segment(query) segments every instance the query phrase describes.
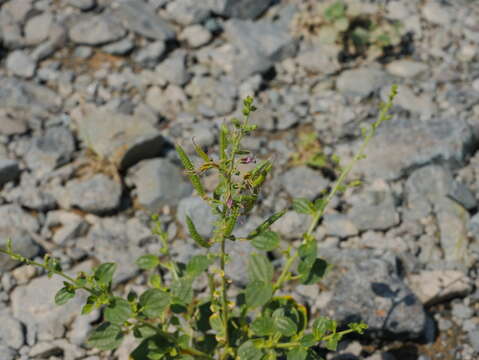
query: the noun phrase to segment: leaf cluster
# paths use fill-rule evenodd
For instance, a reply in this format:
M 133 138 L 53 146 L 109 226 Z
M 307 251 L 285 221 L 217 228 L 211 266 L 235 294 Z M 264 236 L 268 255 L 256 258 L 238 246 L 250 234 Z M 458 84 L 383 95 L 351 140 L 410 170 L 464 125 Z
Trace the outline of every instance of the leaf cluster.
M 85 315 L 98 308 L 103 309 L 102 323 L 90 334 L 88 345 L 103 350 L 112 350 L 120 346 L 126 334 L 131 333 L 138 341 L 138 345 L 131 354 L 133 360 L 181 359 L 268 360 L 283 358 L 290 360 L 319 359 L 313 348 L 319 344 L 333 351 L 343 336 L 352 332 L 362 333 L 368 327 L 364 324 L 349 324 L 346 329 L 339 329 L 335 321 L 324 317 L 312 318 L 305 307 L 289 296 L 281 296 L 276 293 L 288 283 L 297 281 L 305 285 L 315 284 L 324 276 L 329 266 L 320 256 L 313 232 L 333 196 L 353 183 L 345 185 L 345 179 L 354 164 L 362 158 L 365 147 L 381 123 L 389 118 L 388 112 L 395 94 L 394 88 L 388 103 L 382 106 L 378 120 L 363 132 L 364 143 L 352 163 L 343 169 L 335 185 L 315 201 L 304 199 L 293 199 L 292 210 L 310 216 L 310 225 L 298 247 L 284 246 L 278 234 L 271 229 L 271 225 L 280 219 L 289 209 L 273 214 L 245 237 L 237 237 L 234 232 L 239 216 L 248 215 L 257 201 L 260 190 L 272 168 L 271 160 L 259 160 L 242 146 L 242 139 L 256 129 L 249 122 L 250 115 L 256 110 L 251 97 L 245 99 L 243 105 L 244 120 L 233 119 L 230 125 L 223 124 L 219 131 L 219 158 L 214 158 L 195 144 L 194 148 L 202 163 L 195 165 L 183 148 L 177 143 L 176 149 L 185 171 L 198 195 L 208 204 L 217 217 L 214 231 L 210 237 L 205 237 L 199 233 L 192 218 L 187 215 L 186 224 L 190 237 L 204 252 L 191 258 L 185 263 L 175 261 L 170 253 L 168 238 L 157 215 L 152 217 L 152 233 L 157 235 L 162 246 L 158 254 L 145 254 L 136 260 L 137 267 L 149 273 L 149 288 L 139 294 L 132 291 L 125 297 L 115 295 L 112 287 L 116 263 L 102 263 L 89 273 L 81 272 L 74 278 L 64 273 L 57 261 L 47 256 L 42 263 L 29 260 L 14 252 L 10 241 L 2 252 L 19 261 L 44 268 L 49 276 L 56 274 L 64 278 L 64 285 L 54 297 L 58 306 L 67 303 L 80 290 L 87 291 L 89 295 L 81 311 Z M 249 256 L 247 269 L 249 282 L 234 299 L 227 294 L 232 281 L 227 276 L 226 267 L 230 258 L 226 245 L 227 241 L 247 241 L 257 250 Z M 215 171 L 220 179 L 213 193 L 206 192 L 200 177 L 206 170 Z M 268 257 L 273 250 L 286 256 L 281 268 L 275 267 Z M 194 284 L 201 277 L 208 282 L 208 291 L 197 293 Z M 246 164 L 252 166 L 246 172 L 241 166 Z

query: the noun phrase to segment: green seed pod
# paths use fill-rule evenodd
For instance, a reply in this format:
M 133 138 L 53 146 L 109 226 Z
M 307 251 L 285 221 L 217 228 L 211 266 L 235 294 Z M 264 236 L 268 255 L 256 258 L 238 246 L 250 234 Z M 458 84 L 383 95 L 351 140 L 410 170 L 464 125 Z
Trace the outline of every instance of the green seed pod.
M 250 239 L 269 229 L 270 226 L 284 215 L 287 211 L 287 209 L 284 209 L 274 214 L 267 219 L 253 231 L 246 237 Z
M 205 191 L 202 185 L 199 177 L 193 173 L 194 169 L 193 165 L 191 161 L 188 157 L 186 153 L 183 149 L 179 144 L 176 144 L 175 148 L 182 163 L 185 169 L 189 172 L 188 176 L 194 188 L 198 193 L 201 197 L 205 195 Z
M 186 222 L 190 235 L 196 243 L 200 246 L 205 248 L 209 248 L 210 244 L 199 234 L 192 220 L 189 216 L 186 216 Z
M 219 146 L 220 160 L 222 160 L 222 161 L 226 159 L 226 150 L 228 146 L 228 138 L 227 140 L 228 133 L 228 129 L 226 125 L 222 124 L 220 128 Z
M 234 208 L 232 211 L 232 212 L 228 218 L 225 225 L 224 235 L 225 237 L 229 237 L 232 233 L 236 224 L 239 213 L 238 209 Z

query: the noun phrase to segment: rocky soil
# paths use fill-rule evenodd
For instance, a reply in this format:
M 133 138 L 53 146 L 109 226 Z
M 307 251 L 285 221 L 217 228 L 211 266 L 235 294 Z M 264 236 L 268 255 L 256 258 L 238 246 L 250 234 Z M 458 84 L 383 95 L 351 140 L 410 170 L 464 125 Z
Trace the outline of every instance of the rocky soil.
M 359 146 L 361 126 L 374 121 L 380 100 L 386 98 L 392 83 L 400 85 L 393 119 L 382 127 L 353 175 L 365 183 L 335 199 L 315 234 L 323 256 L 338 268 L 318 286 L 294 286 L 295 296 L 315 314 L 327 314 L 342 322 L 358 318 L 370 324 L 368 335 L 342 342 L 339 353 L 324 354 L 328 359 L 409 360 L 471 360 L 479 358 L 479 151 L 479 2 L 471 0 L 363 0 L 355 4 L 361 19 L 379 17 L 385 22 L 398 22 L 400 42 L 375 51 L 371 48 L 351 50 L 343 38 L 329 39 L 310 30 L 301 19 L 322 17 L 309 7 L 314 0 L 0 0 L 0 246 L 11 236 L 18 252 L 36 259 L 48 252 L 61 259 L 63 267 L 74 272 L 107 260 L 119 262 L 118 291 L 145 287 L 145 278 L 133 263 L 140 254 L 157 251 L 160 246 L 149 230 L 149 215 L 158 212 L 170 236 L 175 257 L 186 260 L 198 251 L 184 236 L 183 221 L 188 212 L 205 236 L 212 231 L 208 209 L 194 194 L 184 176 L 171 144 L 179 142 L 192 152 L 191 139 L 214 153 L 218 126 L 226 119 L 238 114 L 243 96 L 254 95 L 259 107 L 253 118 L 260 131 L 246 143 L 258 158 L 274 158 L 276 167 L 259 206 L 238 231 L 254 227 L 262 218 L 289 205 L 292 197 L 317 198 L 334 180 L 337 169 L 328 159 L 336 153 L 345 163 Z M 79 316 L 81 297 L 60 308 L 53 304 L 53 294 L 61 287 L 60 279 L 49 279 L 40 270 L 14 263 L 0 255 L 0 359 L 126 360 L 132 341 L 111 354 L 85 348 L 83 343 L 101 313 Z M 295 243 L 307 225 L 305 218 L 289 211 L 275 227 L 285 243 Z M 230 244 L 234 255 L 228 270 L 238 288 L 244 283 L 244 255 L 253 250 L 247 242 Z M 321 166 L 310 166 L 314 154 L 327 160 Z

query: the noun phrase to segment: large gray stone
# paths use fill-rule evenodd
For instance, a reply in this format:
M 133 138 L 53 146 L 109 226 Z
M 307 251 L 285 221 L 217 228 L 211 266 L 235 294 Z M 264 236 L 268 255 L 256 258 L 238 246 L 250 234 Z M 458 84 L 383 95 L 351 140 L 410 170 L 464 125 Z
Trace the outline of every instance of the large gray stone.
M 161 78 L 165 80 L 174 85 L 182 86 L 188 82 L 190 78 L 186 66 L 186 56 L 187 54 L 185 50 L 181 49 L 175 51 L 168 56 L 168 58 L 163 61 L 157 66 L 155 70 Z
M 121 169 L 125 169 L 144 159 L 153 157 L 159 155 L 163 147 L 163 138 L 158 130 L 147 120 L 142 117 L 136 116 L 131 116 L 119 113 L 113 112 L 104 107 L 98 108 L 92 105 L 86 105 L 72 111 L 72 117 L 75 121 L 80 139 L 97 154 L 102 157 L 107 159 Z
M 151 39 L 160 40 L 171 40 L 175 38 L 175 32 L 171 26 L 163 19 L 157 15 L 153 7 L 145 2 L 134 0 L 122 0 L 115 3 L 116 9 L 116 15 L 122 20 L 124 24 L 129 30 Z
M 19 321 L 12 317 L 8 311 L 2 311 L 0 314 L 0 322 L 3 326 L 0 326 L 0 344 L 5 345 L 14 349 L 20 349 L 24 343 L 24 337 L 22 325 Z
M 26 230 L 27 232 L 34 233 L 38 231 L 40 226 L 37 218 L 28 213 L 22 209 L 19 205 L 15 204 L 9 204 L 0 206 L 0 228 L 14 228 Z
M 151 211 L 157 211 L 164 205 L 176 206 L 181 199 L 191 194 L 192 190 L 191 184 L 187 182 L 180 168 L 169 161 L 165 159 L 155 159 L 151 160 L 146 160 L 141 162 L 132 169 L 132 178 L 133 182 L 136 187 L 139 204 Z
M 177 0 L 167 3 L 166 10 L 170 19 L 179 24 L 185 26 L 200 23 L 209 17 L 210 11 L 205 5 L 203 1 L 191 0 Z
M 85 180 L 73 180 L 67 183 L 65 189 L 65 195 L 70 206 L 78 209 L 96 214 L 101 214 L 110 212 L 116 210 L 120 204 L 122 192 L 122 185 L 115 181 L 106 175 L 101 173 Z
M 181 224 L 187 229 L 186 224 L 186 216 L 188 215 L 192 220 L 195 225 L 197 230 L 199 234 L 206 238 L 210 237 L 214 228 L 214 223 L 217 219 L 215 215 L 212 213 L 211 209 L 208 204 L 201 199 L 197 197 L 189 197 L 181 200 L 178 206 L 177 213 L 177 217 Z
M 371 179 L 383 178 L 389 180 L 398 179 L 417 167 L 432 163 L 441 164 L 449 168 L 456 168 L 464 163 L 466 157 L 472 150 L 476 143 L 476 138 L 470 126 L 463 119 L 453 119 L 437 118 L 422 122 L 412 118 L 393 118 L 381 126 L 365 151 L 367 158 L 359 162 L 353 172 L 359 171 Z
M 10 108 L 2 108 L 0 111 L 0 133 L 8 136 L 11 135 L 24 134 L 28 129 L 27 121 L 29 117 L 29 113 L 24 110 L 18 110 Z
M 426 316 L 423 306 L 418 299 L 404 283 L 401 278 L 398 266 L 398 259 L 390 253 L 383 255 L 376 255 L 372 250 L 342 250 L 322 248 L 321 255 L 329 262 L 342 271 L 331 272 L 323 282 L 333 294 L 324 309 L 325 313 L 342 324 L 354 321 L 363 321 L 369 326 L 368 331 L 372 334 L 379 336 L 393 336 L 395 340 L 401 337 L 410 339 L 417 338 L 423 335 L 426 328 Z
M 389 78 L 385 72 L 375 67 L 363 67 L 356 69 L 346 70 L 339 75 L 336 81 L 336 86 L 339 91 L 347 95 L 353 95 L 362 97 L 366 97 L 378 90 L 389 82 Z
M 48 12 L 44 12 L 34 17 L 29 19 L 25 26 L 24 32 L 27 43 L 31 45 L 37 45 L 46 40 L 49 36 L 50 28 L 54 20 L 54 18 L 52 14 Z
M 262 73 L 269 69 L 274 63 L 295 55 L 297 48 L 297 42 L 290 33 L 288 27 L 281 23 L 277 23 L 266 20 L 255 22 L 247 20 L 242 20 L 232 19 L 225 23 L 225 33 L 227 38 L 235 47 L 237 54 L 234 58 L 233 63 L 233 73 L 237 79 L 243 80 L 256 73 Z
M 114 16 L 101 14 L 99 15 L 82 15 L 77 22 L 73 24 L 69 30 L 69 36 L 72 41 L 78 44 L 95 45 L 100 45 L 117 41 L 126 35 L 126 30 L 117 20 Z
M 291 196 L 300 198 L 301 197 L 307 198 L 311 200 L 320 195 L 322 191 L 326 189 L 329 184 L 328 180 L 323 177 L 319 172 L 315 171 L 308 167 L 304 166 L 298 166 L 287 171 L 280 176 L 280 182 Z
M 260 1 L 256 0 L 206 0 L 205 3 L 211 10 L 217 14 L 225 16 L 246 19 L 254 19 L 260 15 L 269 7 L 272 2 L 271 0 L 264 0 Z
M 25 160 L 29 168 L 33 170 L 40 176 L 47 174 L 59 166 L 63 165 L 70 161 L 72 158 L 75 147 L 74 139 L 72 133 L 66 127 L 51 127 L 53 128 L 48 128 L 44 135 L 40 136 L 34 138 L 28 151 L 25 157 Z
M 6 62 L 6 66 L 9 72 L 20 77 L 25 78 L 30 78 L 34 75 L 36 68 L 36 64 L 33 58 L 21 50 L 15 50 L 8 55 Z

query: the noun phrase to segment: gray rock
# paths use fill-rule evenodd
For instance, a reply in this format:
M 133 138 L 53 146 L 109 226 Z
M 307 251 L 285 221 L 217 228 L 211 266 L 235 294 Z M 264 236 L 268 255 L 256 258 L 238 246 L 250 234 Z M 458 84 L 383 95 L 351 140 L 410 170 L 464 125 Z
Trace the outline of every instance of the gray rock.
M 15 360 L 16 356 L 17 356 L 17 352 L 13 349 L 7 346 L 3 345 L 0 344 L 0 352 L 2 355 L 2 359 L 5 360 Z
M 394 101 L 394 105 L 414 113 L 419 114 L 426 118 L 429 118 L 433 115 L 437 113 L 437 107 L 432 99 L 432 95 L 427 93 L 415 94 L 411 88 L 405 85 L 398 85 L 398 93 Z M 381 97 L 383 101 L 387 101 L 390 92 L 390 88 L 387 86 L 382 89 L 381 93 Z
M 137 243 L 128 237 L 128 227 L 126 221 L 118 218 L 103 218 L 92 226 L 87 236 L 87 246 L 83 248 L 94 255 L 102 262 L 115 262 L 122 265 L 116 271 L 114 278 L 114 283 L 123 282 L 132 278 L 138 273 L 138 268 L 135 264 L 136 259 L 143 254 Z
M 34 60 L 22 50 L 15 50 L 8 55 L 6 62 L 6 66 L 9 72 L 20 77 L 27 78 L 31 78 L 35 73 L 36 68 L 36 64 Z
M 87 59 L 91 57 L 93 53 L 93 51 L 92 47 L 86 46 L 77 46 L 74 51 L 73 56 L 83 59 Z
M 441 3 L 434 1 L 428 1 L 422 8 L 422 14 L 426 20 L 434 24 L 445 26 L 449 26 L 449 25 L 452 20 L 452 15 L 451 8 L 446 6 L 441 5 Z
M 0 226 L 0 248 L 5 249 L 7 239 L 11 239 L 14 251 L 28 258 L 32 258 L 38 254 L 40 250 L 40 248 L 33 240 L 29 233 L 23 229 L 19 228 L 12 227 Z M 13 268 L 19 263 L 12 260 L 6 255 L 0 253 L 0 274 Z
M 56 168 L 69 162 L 72 158 L 75 147 L 73 135 L 66 127 L 53 127 L 52 128 L 48 128 L 44 135 L 40 136 L 34 138 L 28 151 L 25 157 L 25 161 L 30 169 L 34 170 L 37 175 L 42 176 L 50 172 Z
M 398 224 L 400 220 L 399 215 L 396 210 L 394 199 L 387 184 L 382 182 L 377 182 L 371 191 L 364 192 L 352 200 L 353 204 L 352 208 L 348 213 L 348 217 L 356 226 L 360 231 L 371 230 L 385 230 Z
M 317 44 L 314 48 L 301 51 L 296 58 L 297 63 L 308 72 L 317 73 L 331 74 L 335 73 L 341 69 L 341 66 L 338 60 L 338 55 L 342 48 L 335 44 Z
M 86 11 L 91 9 L 96 6 L 96 0 L 68 0 L 68 4 L 75 7 L 80 9 L 81 10 Z
M 245 19 L 254 19 L 260 15 L 269 7 L 272 2 L 271 0 L 258 1 L 254 0 L 206 0 L 205 3 L 209 6 L 211 10 L 217 14 L 229 17 L 233 17 Z
M 331 272 L 323 282 L 333 293 L 324 310 L 329 316 L 341 323 L 348 323 L 352 321 L 362 321 L 368 324 L 370 333 L 381 337 L 386 336 L 393 336 L 395 340 L 400 337 L 412 339 L 422 336 L 426 328 L 426 315 L 421 303 L 401 279 L 398 267 L 398 259 L 390 253 L 380 256 L 369 250 L 342 250 L 323 248 L 320 255 L 337 268 L 345 269 L 340 272 Z
M 42 43 L 35 47 L 31 54 L 32 59 L 38 62 L 48 57 L 61 47 L 64 46 L 67 40 L 67 31 L 63 25 L 57 23 L 53 23 L 50 27 L 48 40 Z
M 470 331 L 468 334 L 469 341 L 472 346 L 474 349 L 474 351 L 479 352 L 479 329 L 475 329 L 477 330 Z
M 192 48 L 198 48 L 209 43 L 212 38 L 212 35 L 210 31 L 204 27 L 200 25 L 192 25 L 185 28 L 179 35 L 179 40 L 186 41 L 187 45 Z
M 124 24 L 129 30 L 151 39 L 159 40 L 163 41 L 175 39 L 175 32 L 171 26 L 163 19 L 157 15 L 153 7 L 145 2 L 139 2 L 135 0 L 122 0 L 117 3 L 116 15 L 122 20 Z
M 22 110 L 17 110 L 13 108 L 4 108 L 0 110 L 0 133 L 8 136 L 11 135 L 24 134 L 28 129 L 27 123 L 29 116 L 30 118 L 29 114 Z
M 186 56 L 187 54 L 185 50 L 181 49 L 175 51 L 169 55 L 167 59 L 162 62 L 156 67 L 155 72 L 163 79 L 174 85 L 183 86 L 189 81 L 190 77 L 186 67 Z
M 69 30 L 69 36 L 72 41 L 78 44 L 93 45 L 100 45 L 116 41 L 120 39 L 126 35 L 126 30 L 117 20 L 115 16 L 102 14 L 100 15 L 84 15 L 79 18 L 77 22 L 73 24 Z
M 276 128 L 279 130 L 285 130 L 297 125 L 300 120 L 299 116 L 293 112 L 291 111 L 285 111 L 287 112 L 283 112 L 277 117 Z
M 389 82 L 387 74 L 378 68 L 372 67 L 362 67 L 362 68 L 347 70 L 341 73 L 336 80 L 336 86 L 339 91 L 344 94 L 365 97 L 378 90 Z
M 114 55 L 125 55 L 132 51 L 134 49 L 135 45 L 133 41 L 128 37 L 125 38 L 120 40 L 119 41 L 108 44 L 102 47 L 102 51 L 103 50 L 108 53 Z
M 450 170 L 442 166 L 430 165 L 421 168 L 413 172 L 406 181 L 405 192 L 409 205 L 413 207 L 415 202 L 425 199 L 432 204 L 436 204 L 444 198 L 449 197 L 456 201 L 469 210 L 477 207 L 477 200 L 471 190 L 465 185 L 459 182 L 454 179 Z
M 210 10 L 201 2 L 194 0 L 176 0 L 167 4 L 166 8 L 169 18 L 178 24 L 185 26 L 195 24 L 201 23 L 208 18 L 210 14 Z
M 214 222 L 216 221 L 216 216 L 212 213 L 211 209 L 208 204 L 201 199 L 197 197 L 190 197 L 180 200 L 177 211 L 177 218 L 186 230 L 186 216 L 188 215 L 192 220 L 195 225 L 197 230 L 199 234 L 206 238 L 211 237 L 214 226 Z
M 56 205 L 56 201 L 52 194 L 49 193 L 45 186 L 38 185 L 38 179 L 33 175 L 23 171 L 19 185 L 5 192 L 4 197 L 9 203 L 17 203 L 28 209 L 40 211 L 47 211 L 54 208 Z
M 25 26 L 24 30 L 25 34 L 26 42 L 30 45 L 37 45 L 46 40 L 49 36 L 51 26 L 54 20 L 53 16 L 50 12 L 46 12 L 29 19 Z
M 233 73 L 237 79 L 243 80 L 256 73 L 262 73 L 269 69 L 273 64 L 286 58 L 294 56 L 297 50 L 297 42 L 290 33 L 288 27 L 280 23 L 276 23 L 266 20 L 254 22 L 245 20 L 240 20 L 232 19 L 225 23 L 225 33 L 227 38 L 235 47 L 237 54 L 233 60 Z
M 0 108 L 12 108 L 24 110 L 30 113 L 37 113 L 46 114 L 47 111 L 57 111 L 61 104 L 61 98 L 55 93 L 47 87 L 9 77 L 0 77 L 0 82 L 2 85 L 0 89 Z
M 0 206 L 0 228 L 15 228 L 25 230 L 30 233 L 37 233 L 40 227 L 37 218 L 31 215 L 22 209 L 19 205 L 15 204 L 9 204 Z
M 271 226 L 272 230 L 277 232 L 286 238 L 291 239 L 296 238 L 300 238 L 307 230 L 309 225 L 310 219 L 309 215 L 305 214 L 299 214 L 294 211 L 288 211 L 277 221 Z
M 192 187 L 189 182 L 185 181 L 185 177 L 182 173 L 181 169 L 166 159 L 155 159 L 153 160 L 146 160 L 141 162 L 131 169 L 132 175 L 132 180 L 137 189 L 138 201 L 140 205 L 145 207 L 151 211 L 157 211 L 164 205 L 176 206 L 181 199 L 192 193 Z
M 0 344 L 4 345 L 17 350 L 21 348 L 24 343 L 24 336 L 22 326 L 20 322 L 11 316 L 9 312 L 3 310 L 0 314 L 0 321 L 2 325 L 0 328 Z
M 54 243 L 61 245 L 65 244 L 66 242 L 79 237 L 85 235 L 88 228 L 87 222 L 80 216 L 72 212 L 59 210 L 48 212 L 44 227 L 42 231 L 42 235 L 50 235 Z M 50 230 L 54 228 L 54 233 Z
M 166 44 L 162 41 L 155 41 L 142 48 L 135 54 L 134 59 L 137 62 L 141 64 L 145 67 L 152 67 L 158 63 L 164 54 L 166 50 Z
M 26 285 L 16 287 L 11 294 L 11 306 L 14 317 L 25 324 L 27 332 L 27 338 L 36 338 L 39 340 L 50 340 L 63 337 L 66 329 L 79 314 L 78 310 L 85 302 L 87 297 L 87 293 L 79 291 L 76 296 L 63 306 L 57 306 L 54 302 L 54 295 L 63 285 L 63 281 L 61 277 L 51 277 L 43 276 L 34 279 Z M 90 261 L 85 264 L 82 264 L 74 269 L 72 276 L 75 276 L 77 270 L 88 271 L 94 264 Z
M 16 180 L 19 176 L 20 175 L 20 171 L 18 162 L 14 160 L 4 159 L 0 159 L 0 187 L 4 185 L 5 183 Z
M 73 180 L 67 183 L 65 189 L 66 190 L 65 194 L 71 207 L 78 208 L 82 210 L 96 214 L 101 214 L 110 212 L 116 210 L 120 204 L 122 192 L 122 185 L 103 174 L 97 174 L 89 179 L 83 180 Z
M 474 314 L 474 309 L 461 303 L 453 303 L 452 306 L 452 315 L 457 318 L 463 320 L 470 319 Z
M 305 166 L 298 166 L 287 171 L 280 176 L 280 182 L 291 196 L 300 198 L 301 197 L 307 198 L 311 200 L 319 196 L 322 191 L 325 190 L 329 183 L 320 173 Z
M 229 253 L 235 255 L 230 257 L 230 261 L 227 263 L 225 271 L 228 277 L 234 281 L 237 285 L 244 286 L 246 285 L 249 279 L 246 269 L 248 268 L 249 257 L 252 253 L 257 251 L 251 244 L 251 242 L 247 241 L 226 241 L 226 251 Z
M 125 115 L 111 111 L 104 107 L 98 108 L 92 105 L 87 105 L 72 111 L 72 117 L 76 124 L 80 139 L 98 155 L 107 159 L 121 169 L 125 169 L 144 159 L 150 158 L 159 155 L 163 147 L 163 138 L 158 130 L 147 120 L 142 117 Z
M 393 75 L 406 78 L 412 78 L 417 76 L 424 72 L 428 69 L 428 65 L 424 64 L 425 63 L 418 62 L 411 60 L 405 59 L 397 60 L 390 63 L 386 67 L 387 71 Z
M 463 119 L 451 119 L 438 118 L 427 121 L 417 121 L 416 119 L 394 118 L 382 125 L 366 150 L 367 159 L 358 163 L 355 169 L 372 179 L 382 178 L 389 180 L 397 179 L 406 174 L 413 169 L 433 162 L 444 165 L 450 168 L 456 168 L 464 163 L 466 156 L 473 148 L 476 141 L 474 134 L 469 125 Z
M 326 235 L 338 237 L 343 238 L 354 236 L 358 234 L 359 232 L 354 222 L 353 222 L 346 216 L 342 214 L 325 214 L 323 217 L 323 222 L 326 231 Z

